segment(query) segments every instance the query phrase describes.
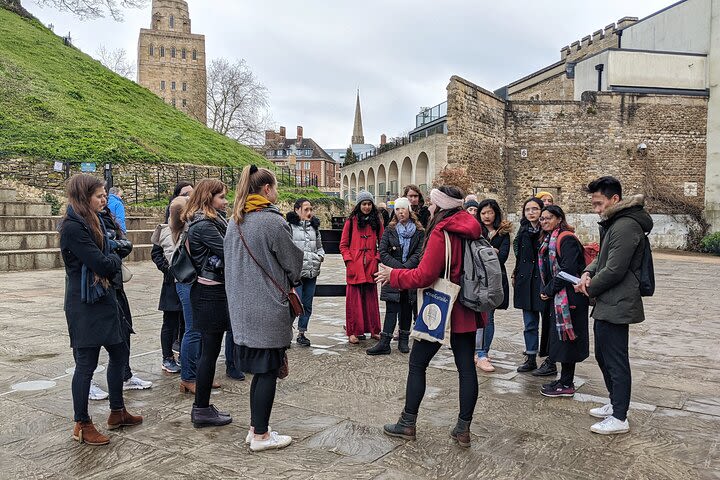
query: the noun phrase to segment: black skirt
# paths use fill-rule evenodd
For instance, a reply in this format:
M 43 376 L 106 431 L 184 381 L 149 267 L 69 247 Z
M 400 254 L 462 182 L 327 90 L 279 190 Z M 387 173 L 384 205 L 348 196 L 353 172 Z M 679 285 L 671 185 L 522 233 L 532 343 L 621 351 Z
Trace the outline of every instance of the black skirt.
M 206 285 L 196 282 L 192 286 L 190 294 L 190 298 L 194 325 L 196 330 L 202 333 L 220 333 L 229 330 L 230 326 L 228 304 L 224 285 Z
M 279 370 L 284 361 L 286 348 L 253 348 L 236 344 L 234 349 L 235 363 L 235 367 L 241 371 L 248 373 L 259 374 L 266 373 Z

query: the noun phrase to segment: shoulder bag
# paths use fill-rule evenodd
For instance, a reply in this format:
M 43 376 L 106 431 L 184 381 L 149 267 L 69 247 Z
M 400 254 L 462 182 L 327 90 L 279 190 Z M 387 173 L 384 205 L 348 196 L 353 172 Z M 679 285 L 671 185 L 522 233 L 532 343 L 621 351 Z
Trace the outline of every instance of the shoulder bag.
M 171 260 L 169 269 L 171 273 L 179 283 L 187 284 L 191 284 L 195 282 L 197 278 L 197 271 L 190 255 L 189 250 L 189 242 L 187 238 L 187 231 L 182 234 L 178 247 L 174 253 Z

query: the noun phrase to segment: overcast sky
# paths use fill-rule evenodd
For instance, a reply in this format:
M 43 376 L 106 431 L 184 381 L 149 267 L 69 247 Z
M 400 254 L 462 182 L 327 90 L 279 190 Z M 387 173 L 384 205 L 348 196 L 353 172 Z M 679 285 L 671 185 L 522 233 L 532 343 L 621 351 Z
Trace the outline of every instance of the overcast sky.
M 311 137 L 325 148 L 346 148 L 352 133 L 356 89 L 360 87 L 365 141 L 376 145 L 382 132 L 393 137 L 414 127 L 414 118 L 420 108 L 432 106 L 446 100 L 445 88 L 451 75 L 459 75 L 491 91 L 559 60 L 561 48 L 625 16 L 644 17 L 671 4 L 672 0 L 582 2 L 575 0 L 515 0 L 502 2 L 474 0 L 307 0 L 301 1 L 189 0 L 193 33 L 205 34 L 208 59 L 220 57 L 245 59 L 270 92 L 271 113 L 276 127 L 282 125 L 288 127 L 288 136 L 294 136 L 295 125 L 304 125 L 304 136 Z M 25 6 L 46 24 L 53 23 L 57 34 L 71 32 L 75 45 L 92 56 L 101 44 L 110 49 L 124 48 L 135 62 L 139 29 L 150 27 L 150 0 L 144 9 L 127 11 L 122 24 L 106 19 L 80 21 L 76 18 L 47 8 L 40 9 L 30 0 L 24 0 Z

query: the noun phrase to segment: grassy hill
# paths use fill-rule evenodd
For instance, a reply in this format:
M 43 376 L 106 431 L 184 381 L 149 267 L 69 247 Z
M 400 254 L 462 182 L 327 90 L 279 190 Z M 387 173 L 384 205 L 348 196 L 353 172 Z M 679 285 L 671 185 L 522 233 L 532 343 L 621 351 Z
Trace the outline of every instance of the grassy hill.
M 267 161 L 253 151 L 215 132 L 168 105 L 148 90 L 110 71 L 89 56 L 72 47 L 65 46 L 62 40 L 36 20 L 24 18 L 0 7 L 0 157 L 21 156 L 67 161 L 168 162 L 237 166 L 253 163 L 267 165 Z

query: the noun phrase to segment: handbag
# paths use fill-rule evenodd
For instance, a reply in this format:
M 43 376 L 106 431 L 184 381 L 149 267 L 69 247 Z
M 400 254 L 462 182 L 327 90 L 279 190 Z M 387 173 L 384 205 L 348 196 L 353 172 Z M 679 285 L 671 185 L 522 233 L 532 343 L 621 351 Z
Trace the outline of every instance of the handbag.
M 295 288 L 291 287 L 289 291 L 286 292 L 282 286 L 272 277 L 258 261 L 253 254 L 248 245 L 240 228 L 240 224 L 236 224 L 238 232 L 245 248 L 252 259 L 265 275 L 265 276 L 269 278 L 274 285 L 281 293 L 284 296 L 288 299 L 290 311 L 294 319 L 304 313 L 304 309 L 300 298 L 297 294 Z
M 416 340 L 422 340 L 441 343 L 445 345 L 449 344 L 452 310 L 461 288 L 460 286 L 450 281 L 451 259 L 451 249 L 450 238 L 447 232 L 444 232 L 445 240 L 445 272 L 443 277 L 437 279 L 431 286 L 417 291 L 419 309 L 416 321 L 409 336 Z
M 172 257 L 169 269 L 171 273 L 179 283 L 188 284 L 194 283 L 197 279 L 197 272 L 189 252 L 189 242 L 187 238 L 187 231 L 183 233 L 178 246 Z
M 278 379 L 282 379 L 286 378 L 289 374 L 289 366 L 287 353 L 285 351 L 283 359 L 283 362 L 278 371 Z
M 130 270 L 125 264 L 121 264 L 122 280 L 123 284 L 128 282 L 133 278 L 133 274 Z

